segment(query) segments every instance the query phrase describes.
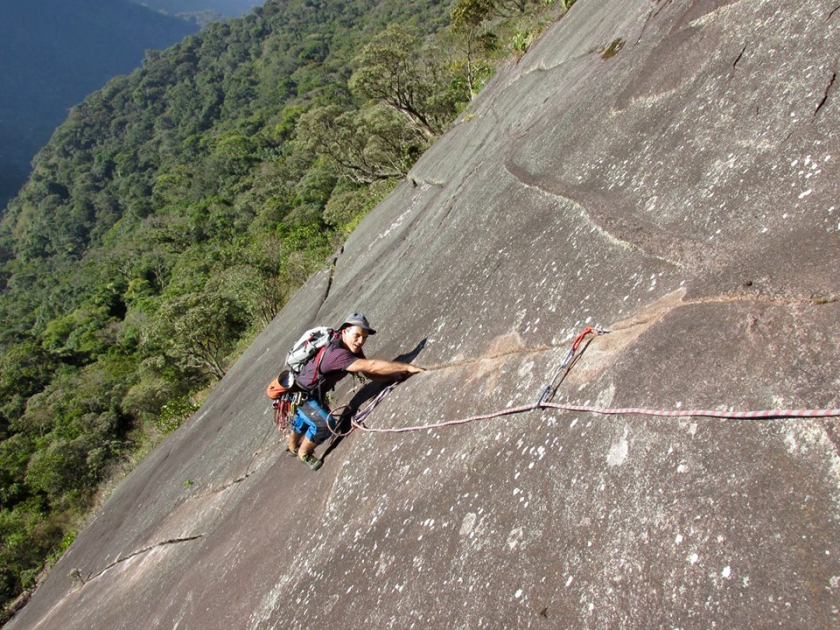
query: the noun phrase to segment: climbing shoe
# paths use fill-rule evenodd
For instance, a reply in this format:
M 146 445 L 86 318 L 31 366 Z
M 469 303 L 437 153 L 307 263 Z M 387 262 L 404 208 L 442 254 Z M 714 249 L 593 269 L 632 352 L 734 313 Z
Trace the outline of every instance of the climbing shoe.
M 311 470 L 315 471 L 319 469 L 322 465 L 323 461 L 310 454 L 302 455 L 298 454 L 298 459 L 310 467 Z
M 298 454 L 298 449 L 296 446 L 293 451 L 291 448 L 290 450 L 288 446 L 286 448 L 286 453 L 291 456 L 297 456 Z

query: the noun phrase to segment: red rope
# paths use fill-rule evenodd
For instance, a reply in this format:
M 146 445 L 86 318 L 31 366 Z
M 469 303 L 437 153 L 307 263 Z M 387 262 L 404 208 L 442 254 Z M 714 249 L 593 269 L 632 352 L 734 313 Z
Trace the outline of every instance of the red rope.
M 353 420 L 353 426 L 367 432 L 380 433 L 398 433 L 433 429 L 463 424 L 479 420 L 484 420 L 531 411 L 537 408 L 538 404 L 534 403 L 529 405 L 519 407 L 515 407 L 492 413 L 481 415 L 471 416 L 466 418 L 441 422 L 433 424 L 413 426 L 397 428 L 375 428 L 367 427 Z
M 551 408 L 568 411 L 575 411 L 607 415 L 630 414 L 670 417 L 711 417 L 728 419 L 817 418 L 836 417 L 840 416 L 840 409 L 767 410 L 751 411 L 731 411 L 699 410 L 669 411 L 640 408 L 605 408 L 577 405 L 569 405 L 547 402 L 541 402 L 491 413 L 431 424 L 394 428 L 372 428 L 353 422 L 354 427 L 364 431 L 375 433 L 399 433 L 435 429 L 532 411 L 541 408 Z
M 579 411 L 607 415 L 633 414 L 666 417 L 712 417 L 728 419 L 756 419 L 779 418 L 815 418 L 840 416 L 840 409 L 763 410 L 755 411 L 684 410 L 675 410 L 671 411 L 640 408 L 606 408 L 545 402 L 540 406 L 570 411 Z

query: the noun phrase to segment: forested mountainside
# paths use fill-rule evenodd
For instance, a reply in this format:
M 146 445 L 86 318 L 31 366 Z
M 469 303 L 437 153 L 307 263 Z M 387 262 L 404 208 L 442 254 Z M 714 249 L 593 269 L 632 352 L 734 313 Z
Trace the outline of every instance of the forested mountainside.
M 46 554 L 59 554 L 70 543 L 79 517 L 91 504 L 101 481 L 141 456 L 153 440 L 173 429 L 196 408 L 196 394 L 223 375 L 231 362 L 313 270 L 324 264 L 365 212 L 387 193 L 493 73 L 493 64 L 505 55 L 522 53 L 546 23 L 562 15 L 568 3 L 395 0 L 272 1 L 242 19 L 216 23 L 162 53 L 148 52 L 142 69 L 113 80 L 74 109 L 34 161 L 33 173 L 0 222 L 0 536 L 0 593 L 5 601 L 32 584 Z
M 0 93 L 4 96 L 0 102 L 0 212 L 26 181 L 33 156 L 46 143 L 57 126 L 67 117 L 68 109 L 115 76 L 129 72 L 141 65 L 145 50 L 166 48 L 196 31 L 196 26 L 123 0 L 5 0 L 0 6 Z

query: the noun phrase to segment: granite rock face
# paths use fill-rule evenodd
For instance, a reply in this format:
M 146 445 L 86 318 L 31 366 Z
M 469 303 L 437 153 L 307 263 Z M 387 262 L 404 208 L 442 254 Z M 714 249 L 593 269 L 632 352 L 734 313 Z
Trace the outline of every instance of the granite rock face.
M 726 420 L 695 417 L 608 416 L 544 410 L 433 431 L 393 434 L 354 433 L 331 450 L 317 474 L 285 455 L 263 392 L 293 341 L 311 324 L 337 324 L 348 311 L 363 310 L 380 333 L 368 341 L 369 357 L 405 356 L 431 369 L 394 389 L 368 420 L 369 426 L 402 428 L 534 402 L 576 335 L 589 322 L 614 331 L 593 341 L 560 386 L 555 401 L 666 410 L 840 408 L 840 184 L 840 112 L 836 77 L 840 44 L 840 0 L 581 0 L 516 64 L 502 70 L 465 116 L 419 161 L 408 180 L 366 218 L 328 269 L 312 278 L 228 374 L 201 410 L 143 462 L 119 488 L 9 627 L 67 630 L 336 628 L 832 628 L 840 625 L 840 421 L 833 419 Z

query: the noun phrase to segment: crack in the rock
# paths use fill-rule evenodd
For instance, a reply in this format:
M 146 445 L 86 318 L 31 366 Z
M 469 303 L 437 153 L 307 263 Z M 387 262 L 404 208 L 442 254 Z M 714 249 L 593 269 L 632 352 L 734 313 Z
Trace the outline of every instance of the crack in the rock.
M 830 20 L 839 9 L 840 11 L 840 6 L 839 6 L 837 7 L 836 7 L 830 12 L 826 18 L 826 22 Z
M 813 124 L 816 120 L 818 115 L 830 96 L 835 84 L 838 64 L 840 64 L 840 55 L 835 60 L 834 64 L 835 70 L 832 71 L 820 102 L 816 106 L 809 121 L 807 117 L 802 124 Z M 791 129 L 782 140 L 781 144 L 786 144 L 800 128 L 801 124 L 795 123 Z
M 329 265 L 329 272 L 326 287 L 316 310 L 316 320 L 318 314 L 323 307 L 330 295 L 330 294 L 334 280 L 337 264 L 339 257 L 344 253 L 344 246 L 342 245 L 336 253 L 331 257 Z
M 186 500 L 191 501 L 204 499 L 213 495 L 219 494 L 244 481 L 257 471 L 254 470 L 247 470 L 245 474 L 240 477 L 225 482 L 220 486 L 210 489 L 205 492 L 198 494 L 189 495 Z M 262 445 L 253 455 L 251 460 L 248 465 L 248 469 L 250 469 L 250 467 L 263 450 Z M 274 431 L 276 426 L 272 423 L 269 431 Z
M 746 49 L 747 45 L 745 43 L 740 52 L 735 60 L 732 65 L 732 69 L 735 70 L 735 69 L 742 58 Z
M 201 538 L 206 534 L 199 534 L 191 536 L 168 539 L 140 549 L 114 561 L 95 574 L 90 574 L 81 581 L 86 583 L 101 576 L 110 569 L 139 555 L 146 553 L 158 548 L 170 545 L 197 540 Z M 81 576 L 81 572 L 77 569 L 73 570 Z
M 237 484 L 238 484 L 246 480 L 255 471 L 250 471 L 240 477 L 226 482 L 219 487 L 201 495 L 197 495 L 193 498 L 202 498 L 214 494 L 218 494 Z M 249 464 L 249 467 L 259 453 L 259 450 L 254 456 Z
M 342 245 L 330 261 L 329 275 L 326 288 L 319 307 L 318 310 L 322 307 L 329 297 L 335 275 L 338 260 L 344 251 L 344 246 Z
M 784 145 L 788 143 L 794 134 L 797 130 L 798 127 L 795 124 L 792 129 L 786 134 L 784 138 L 780 144 Z
M 741 302 L 756 302 L 770 304 L 780 306 L 819 306 L 836 302 L 840 300 L 840 296 L 834 295 L 829 296 L 813 295 L 807 297 L 803 296 L 789 298 L 757 295 L 722 294 L 722 295 L 703 297 L 683 302 L 680 306 L 714 303 Z
M 668 310 L 673 310 L 684 307 L 718 303 L 720 304 L 736 302 L 754 302 L 770 304 L 778 306 L 819 306 L 840 301 L 840 295 L 799 297 L 784 298 L 778 297 L 754 295 L 721 294 L 681 301 Z M 451 369 L 482 362 L 506 359 L 512 356 L 539 354 L 565 348 L 569 345 L 565 342 L 558 345 L 547 344 L 530 348 L 521 348 L 454 362 L 434 365 L 425 367 L 427 372 L 431 372 Z M 627 331 L 642 325 L 649 325 L 660 318 L 661 314 L 629 320 L 623 325 L 614 324 L 607 327 L 608 333 L 615 333 Z
M 653 7 L 649 10 L 647 15 L 644 19 L 644 23 L 643 24 L 636 42 L 636 45 L 640 43 L 651 20 L 657 17 L 662 10 L 672 2 L 672 0 L 666 0 L 668 1 L 662 4 L 657 7 Z
M 827 100 L 830 92 L 834 84 L 836 77 L 836 70 L 831 75 L 827 86 L 824 91 L 823 97 L 815 109 L 813 115 L 815 119 L 819 112 Z
M 408 178 L 413 187 L 424 185 L 441 188 L 445 186 L 447 182 L 441 182 L 429 179 L 420 178 L 415 176 Z

